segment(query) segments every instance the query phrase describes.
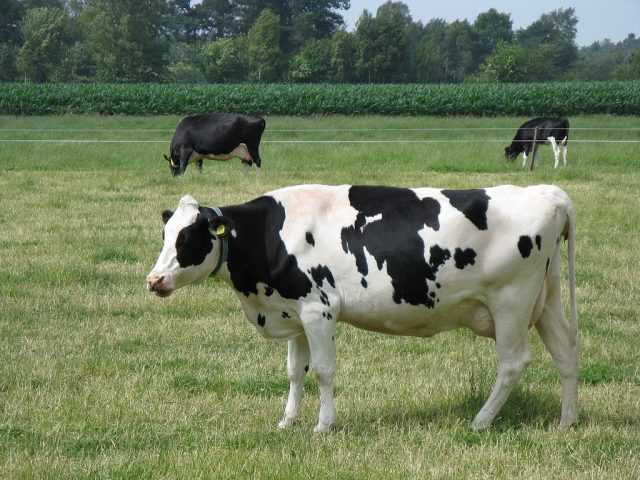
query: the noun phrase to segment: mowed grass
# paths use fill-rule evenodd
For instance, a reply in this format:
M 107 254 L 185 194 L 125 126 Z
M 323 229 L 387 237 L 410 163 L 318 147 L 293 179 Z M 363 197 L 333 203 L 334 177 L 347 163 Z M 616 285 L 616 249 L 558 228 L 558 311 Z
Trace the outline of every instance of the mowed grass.
M 242 177 L 240 161 L 206 162 L 201 176 L 192 165 L 183 178 L 172 178 L 163 158 L 179 117 L 0 117 L 0 139 L 164 140 L 157 143 L 0 143 L 0 478 L 479 478 L 638 478 L 640 474 L 640 269 L 640 143 L 569 143 L 569 166 L 553 171 L 550 147 L 541 147 L 538 167 L 531 172 L 505 160 L 502 153 L 523 118 L 449 118 L 375 117 L 269 118 L 262 148 L 263 172 Z M 536 332 L 531 332 L 533 362 L 489 431 L 475 434 L 468 426 L 492 388 L 496 365 L 493 342 L 459 329 L 427 339 L 385 336 L 338 325 L 336 399 L 339 424 L 333 433 L 312 435 L 318 412 L 318 391 L 312 375 L 307 378 L 302 420 L 289 432 L 276 429 L 286 401 L 286 345 L 264 341 L 247 322 L 230 287 L 214 278 L 160 300 L 144 290 L 144 281 L 161 248 L 161 210 L 175 208 L 181 195 L 190 193 L 207 206 L 244 202 L 269 190 L 299 183 L 351 183 L 472 188 L 508 183 L 520 185 L 554 183 L 567 190 L 576 205 L 578 224 L 577 278 L 582 352 L 579 426 L 559 433 L 560 389 L 556 371 Z M 639 128 L 638 117 L 572 117 L 572 127 Z M 640 140 L 638 130 L 576 130 L 571 133 L 572 140 L 616 139 Z M 274 143 L 278 140 L 386 140 L 390 143 Z M 382 128 L 440 128 L 472 130 L 362 131 Z M 333 129 L 325 132 L 291 132 L 300 129 Z M 30 132 L 5 129 L 70 130 Z

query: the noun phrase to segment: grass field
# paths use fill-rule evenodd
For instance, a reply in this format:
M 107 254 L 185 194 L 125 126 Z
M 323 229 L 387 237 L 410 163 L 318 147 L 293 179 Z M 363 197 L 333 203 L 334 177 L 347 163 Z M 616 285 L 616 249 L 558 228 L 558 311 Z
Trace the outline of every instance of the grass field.
M 0 139 L 166 140 L 149 143 L 0 142 L 0 478 L 346 478 L 350 479 L 405 478 L 536 478 L 636 479 L 640 477 L 640 143 L 591 143 L 583 140 L 640 140 L 639 130 L 585 130 L 594 127 L 639 128 L 639 117 L 573 117 L 568 166 L 554 172 L 550 147 L 541 148 L 538 168 L 526 171 L 501 155 L 522 119 L 376 117 L 268 118 L 262 148 L 263 172 L 242 177 L 240 162 L 206 162 L 201 176 L 192 165 L 183 178 L 172 178 L 163 158 L 178 117 L 0 117 Z M 577 278 L 582 352 L 579 426 L 562 433 L 556 430 L 560 412 L 560 387 L 555 369 L 536 332 L 531 333 L 533 362 L 489 431 L 475 434 L 468 425 L 489 394 L 496 374 L 493 342 L 460 330 L 425 339 L 384 336 L 339 325 L 337 343 L 336 403 L 339 423 L 334 433 L 312 435 L 319 403 L 313 376 L 308 377 L 302 420 L 287 432 L 276 429 L 286 403 L 286 345 L 264 341 L 248 324 L 231 289 L 215 278 L 161 300 L 144 291 L 144 281 L 161 248 L 161 210 L 175 207 L 181 195 L 190 192 L 205 206 L 244 202 L 268 190 L 298 183 L 354 183 L 467 188 L 510 183 L 520 185 L 555 183 L 567 191 L 577 206 Z M 384 140 L 388 143 L 277 143 L 281 140 Z M 455 130 L 352 130 L 446 128 Z M 418 144 L 414 140 L 453 140 Z M 329 131 L 291 132 L 302 128 Z

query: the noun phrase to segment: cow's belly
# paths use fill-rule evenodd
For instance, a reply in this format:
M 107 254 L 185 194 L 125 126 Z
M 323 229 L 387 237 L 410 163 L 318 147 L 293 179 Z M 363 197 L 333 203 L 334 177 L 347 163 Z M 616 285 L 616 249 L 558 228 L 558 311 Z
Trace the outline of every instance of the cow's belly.
M 252 159 L 245 144 L 241 143 L 234 149 L 230 153 L 226 154 L 219 154 L 207 153 L 205 154 L 194 151 L 191 155 L 189 159 L 189 163 L 193 163 L 198 161 L 202 159 L 207 159 L 221 161 L 225 161 L 229 160 L 233 158 L 238 158 L 244 161 L 248 161 Z
M 339 320 L 362 329 L 382 333 L 397 335 L 427 337 L 445 331 L 466 326 L 481 336 L 495 337 L 493 320 L 490 311 L 482 302 L 475 300 L 464 300 L 454 304 L 439 306 L 433 310 L 424 306 L 402 305 L 395 304 L 384 307 L 367 308 L 363 305 L 348 306 L 344 304 Z

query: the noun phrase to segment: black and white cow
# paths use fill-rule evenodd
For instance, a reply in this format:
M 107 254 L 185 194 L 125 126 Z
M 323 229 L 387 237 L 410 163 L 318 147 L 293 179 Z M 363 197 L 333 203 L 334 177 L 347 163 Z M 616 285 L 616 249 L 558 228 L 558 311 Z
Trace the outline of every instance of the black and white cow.
M 564 190 L 548 185 L 527 187 L 503 186 L 473 190 L 413 189 L 373 186 L 340 186 L 300 185 L 273 191 L 244 204 L 211 209 L 202 206 L 191 196 L 182 197 L 175 212 L 164 211 L 164 246 L 147 280 L 147 290 L 163 297 L 184 286 L 216 274 L 236 291 L 247 318 L 264 338 L 288 342 L 289 397 L 280 427 L 288 427 L 299 417 L 305 372 L 311 363 L 318 382 L 321 402 L 317 431 L 328 430 L 336 420 L 333 394 L 336 321 L 344 322 L 363 329 L 390 334 L 426 337 L 458 327 L 466 327 L 479 335 L 495 339 L 498 361 L 497 379 L 493 391 L 473 422 L 474 429 L 487 429 L 531 360 L 527 329 L 535 326 L 552 356 L 562 382 L 561 428 L 577 421 L 578 342 L 575 285 L 575 221 L 573 205 Z M 568 239 L 570 318 L 566 319 L 561 299 L 561 238 Z
M 263 118 L 237 114 L 216 113 L 188 116 L 181 120 L 176 129 L 170 147 L 170 155 L 163 156 L 169 161 L 172 174 L 176 175 L 184 173 L 188 164 L 196 162 L 200 171 L 204 158 L 215 160 L 225 161 L 235 157 L 240 159 L 244 165 L 244 174 L 248 171 L 253 162 L 259 170 L 261 163 L 259 152 L 259 145 L 266 123 Z
M 552 147 L 555 160 L 554 164 L 554 168 L 559 167 L 559 159 L 561 151 L 564 165 L 567 163 L 567 148 L 569 129 L 569 122 L 566 118 L 560 117 L 539 117 L 527 121 L 520 126 L 510 146 L 505 147 L 505 156 L 511 160 L 515 160 L 520 153 L 523 153 L 523 160 L 522 167 L 526 165 L 528 155 L 533 152 L 531 163 L 531 169 L 533 167 L 537 153 L 537 148 L 539 144 L 550 143 Z

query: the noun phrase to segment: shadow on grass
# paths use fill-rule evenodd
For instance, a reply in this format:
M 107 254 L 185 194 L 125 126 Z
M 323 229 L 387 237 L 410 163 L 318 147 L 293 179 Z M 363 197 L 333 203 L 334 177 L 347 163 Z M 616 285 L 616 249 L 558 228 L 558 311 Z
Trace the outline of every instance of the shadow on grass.
M 489 395 L 489 391 L 480 393 L 472 391 L 453 402 L 429 402 L 427 395 L 423 404 L 419 405 L 412 405 L 408 408 L 404 405 L 397 403 L 362 412 L 354 412 L 348 421 L 352 425 L 347 429 L 363 433 L 369 430 L 371 424 L 379 424 L 392 425 L 405 430 L 416 427 L 442 427 L 461 424 L 468 427 L 469 432 L 472 420 L 484 404 Z M 520 429 L 524 426 L 535 426 L 539 428 L 549 428 L 559 423 L 560 409 L 560 395 L 542 394 L 525 387 L 516 387 L 511 393 L 507 401 L 492 424 L 492 430 L 497 431 Z

